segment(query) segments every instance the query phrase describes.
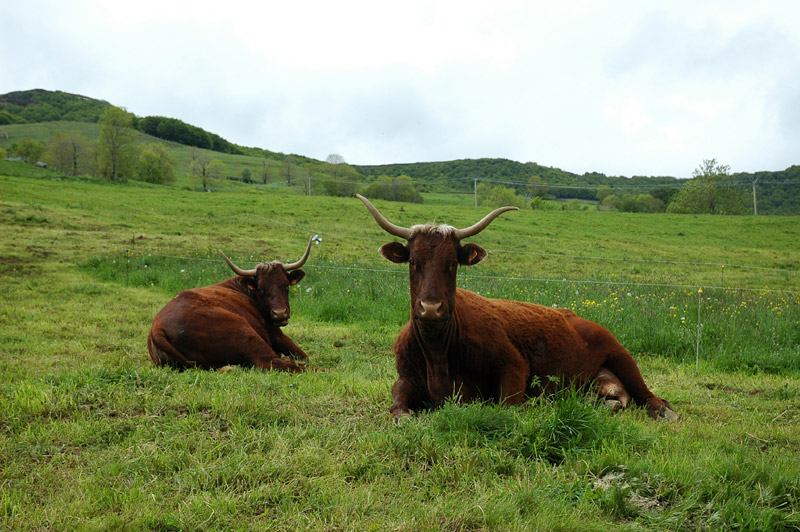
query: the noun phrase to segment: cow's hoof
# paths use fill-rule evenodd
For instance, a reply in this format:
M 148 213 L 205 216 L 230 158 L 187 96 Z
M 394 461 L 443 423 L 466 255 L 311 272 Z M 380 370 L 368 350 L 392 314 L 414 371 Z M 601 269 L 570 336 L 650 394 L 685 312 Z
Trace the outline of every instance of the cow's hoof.
M 678 415 L 673 411 L 670 403 L 662 399 L 661 404 L 654 405 L 649 403 L 647 411 L 648 415 L 653 418 L 660 421 L 666 421 L 670 422 L 678 420 Z
M 608 399 L 604 401 L 604 405 L 611 413 L 615 413 L 625 408 L 621 401 L 614 399 Z
M 672 422 L 678 420 L 678 415 L 674 411 L 669 408 L 665 407 L 661 414 L 657 419 L 661 421 L 665 421 Z
M 395 421 L 401 421 L 407 419 L 411 417 L 410 411 L 406 408 L 394 408 L 390 409 L 392 417 Z
M 406 412 L 395 415 L 393 415 L 393 420 L 397 425 L 402 424 L 404 423 L 412 417 L 410 412 Z

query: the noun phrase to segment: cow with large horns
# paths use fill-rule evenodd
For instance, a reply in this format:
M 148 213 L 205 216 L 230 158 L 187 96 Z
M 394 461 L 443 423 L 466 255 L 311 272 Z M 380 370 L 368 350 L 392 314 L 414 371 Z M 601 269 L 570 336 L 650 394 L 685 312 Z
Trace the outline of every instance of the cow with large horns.
M 472 266 L 486 257 L 486 251 L 477 244 L 460 242 L 482 231 L 499 215 L 517 207 L 503 207 L 495 210 L 474 225 L 464 229 L 432 224 L 401 227 L 389 222 L 366 198 L 357 194 L 381 228 L 390 234 L 405 239 L 408 243 L 390 242 L 380 248 L 381 255 L 394 263 L 408 263 L 410 276 L 411 317 L 394 344 L 398 378 L 392 388 L 394 401 L 389 411 L 396 417 L 410 414 L 409 410 L 441 406 L 447 398 L 455 396 L 464 401 L 486 399 L 516 405 L 528 397 L 551 391 L 556 382 L 581 385 L 594 382 L 596 391 L 624 408 L 631 396 L 654 419 L 677 419 L 668 402 L 656 397 L 648 388 L 633 358 L 608 330 L 565 309 L 557 309 L 529 303 L 486 298 L 455 286 L 458 265 Z
M 295 263 L 270 262 L 258 264 L 254 269 L 246 270 L 238 267 L 220 250 L 221 255 L 237 276 L 213 285 L 180 292 L 156 315 L 148 337 L 148 346 L 151 360 L 157 366 L 167 365 L 178 368 L 200 367 L 209 369 L 232 365 L 254 366 L 259 368 L 300 372 L 307 369 L 292 359 L 308 360 L 308 355 L 279 329 L 288 324 L 290 316 L 289 287 L 300 282 L 306 276 L 301 268 L 308 258 L 313 240 L 312 236 L 302 257 Z

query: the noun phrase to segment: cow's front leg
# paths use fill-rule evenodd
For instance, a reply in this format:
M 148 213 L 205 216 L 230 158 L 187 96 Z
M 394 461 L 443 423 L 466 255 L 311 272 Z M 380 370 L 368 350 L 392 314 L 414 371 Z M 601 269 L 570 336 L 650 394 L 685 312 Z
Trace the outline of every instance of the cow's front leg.
M 290 359 L 285 359 L 277 356 L 271 357 L 263 357 L 254 361 L 254 366 L 264 369 L 281 370 L 291 372 L 301 372 L 306 371 L 306 367 L 299 365 L 294 361 Z
M 522 403 L 525 399 L 525 394 L 528 378 L 528 372 L 522 369 L 515 369 L 511 368 L 501 376 L 496 398 L 498 402 L 508 405 L 517 405 Z
M 272 343 L 276 351 L 286 356 L 289 356 L 297 360 L 308 360 L 308 355 L 287 336 L 281 332 L 280 332 L 274 336 Z
M 294 372 L 301 372 L 306 369 L 299 365 L 292 360 L 282 358 L 271 345 L 258 338 L 247 352 L 245 357 L 252 366 L 267 370 L 273 369 Z
M 392 388 L 392 393 L 394 401 L 389 410 L 394 418 L 404 417 L 410 415 L 409 409 L 420 407 L 423 401 L 420 395 L 419 387 L 414 385 L 410 380 L 400 377 L 394 384 Z

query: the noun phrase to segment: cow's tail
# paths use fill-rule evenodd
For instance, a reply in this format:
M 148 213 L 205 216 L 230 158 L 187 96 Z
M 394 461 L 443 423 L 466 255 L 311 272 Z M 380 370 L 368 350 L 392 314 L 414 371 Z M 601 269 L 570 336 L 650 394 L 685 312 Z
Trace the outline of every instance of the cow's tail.
M 164 333 L 163 329 L 154 327 L 150 331 L 148 338 L 148 348 L 150 358 L 154 365 L 161 366 L 165 365 L 177 368 L 187 368 L 195 365 L 191 362 L 178 351 L 170 342 Z

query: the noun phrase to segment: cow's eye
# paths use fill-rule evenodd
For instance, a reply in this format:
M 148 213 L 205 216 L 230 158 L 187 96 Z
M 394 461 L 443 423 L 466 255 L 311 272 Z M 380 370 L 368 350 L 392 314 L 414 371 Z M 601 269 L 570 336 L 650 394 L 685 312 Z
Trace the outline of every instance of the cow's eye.
M 411 259 L 407 262 L 409 262 L 409 265 L 413 267 L 416 266 L 416 262 L 412 259 Z

